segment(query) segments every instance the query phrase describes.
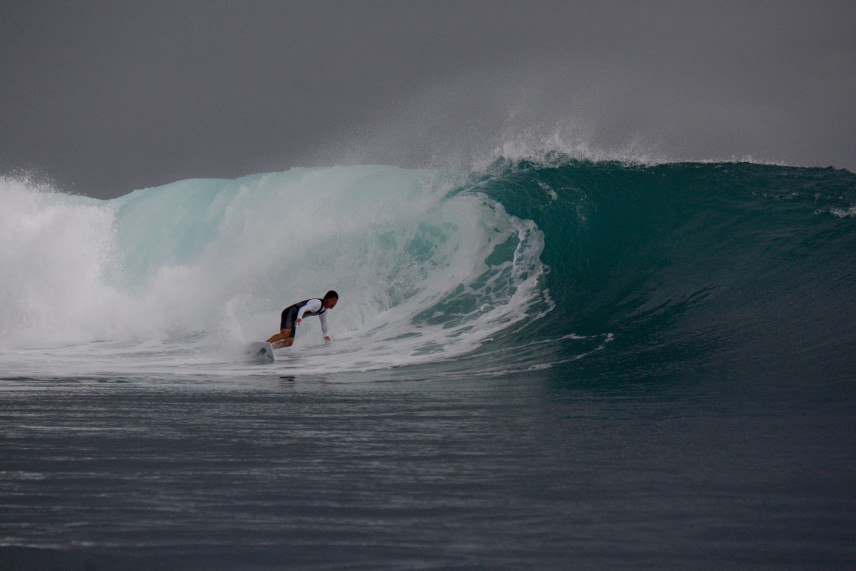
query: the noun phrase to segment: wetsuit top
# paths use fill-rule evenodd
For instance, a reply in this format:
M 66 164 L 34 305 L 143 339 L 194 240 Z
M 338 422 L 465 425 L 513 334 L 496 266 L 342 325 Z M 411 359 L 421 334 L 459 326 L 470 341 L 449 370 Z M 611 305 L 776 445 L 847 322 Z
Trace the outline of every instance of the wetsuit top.
M 322 333 L 325 337 L 328 335 L 326 315 L 327 309 L 323 307 L 323 304 L 321 299 L 314 298 L 314 299 L 305 300 L 295 305 L 299 308 L 297 316 L 298 319 L 303 319 L 304 316 L 318 316 L 321 323 Z

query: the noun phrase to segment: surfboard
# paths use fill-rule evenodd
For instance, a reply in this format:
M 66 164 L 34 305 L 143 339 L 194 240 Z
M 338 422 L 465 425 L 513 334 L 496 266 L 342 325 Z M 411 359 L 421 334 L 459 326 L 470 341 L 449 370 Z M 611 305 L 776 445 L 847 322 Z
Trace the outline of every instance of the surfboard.
M 266 361 L 270 362 L 275 360 L 273 349 L 269 343 L 265 342 L 254 342 L 247 345 L 245 352 L 248 357 L 254 360 Z

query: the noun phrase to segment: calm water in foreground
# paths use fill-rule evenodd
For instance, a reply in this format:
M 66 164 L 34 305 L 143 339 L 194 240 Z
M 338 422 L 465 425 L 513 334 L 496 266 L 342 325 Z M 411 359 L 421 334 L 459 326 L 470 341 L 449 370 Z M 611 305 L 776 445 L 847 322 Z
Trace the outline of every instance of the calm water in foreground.
M 90 379 L 3 379 L 0 400 L 2 470 L 0 474 L 0 567 L 7 569 L 356 569 L 823 568 L 851 568 L 856 560 L 854 421 L 845 399 L 771 398 L 745 390 L 724 398 L 730 384 L 573 380 L 572 371 L 548 370 L 525 375 L 421 377 L 417 369 L 404 379 L 391 372 L 373 377 L 285 377 L 273 370 L 270 377 L 178 381 L 174 378 Z

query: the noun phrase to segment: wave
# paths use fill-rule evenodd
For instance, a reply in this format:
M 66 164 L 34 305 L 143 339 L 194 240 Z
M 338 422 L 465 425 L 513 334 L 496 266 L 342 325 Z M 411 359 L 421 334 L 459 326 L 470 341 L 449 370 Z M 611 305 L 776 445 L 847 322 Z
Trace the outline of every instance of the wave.
M 735 163 L 634 164 L 579 160 L 553 153 L 537 159 L 504 158 L 474 170 L 412 170 L 376 165 L 303 169 L 253 175 L 233 180 L 186 180 L 104 201 L 63 194 L 9 177 L 0 181 L 4 206 L 0 219 L 0 346 L 8 352 L 53 347 L 59 364 L 76 355 L 79 367 L 95 369 L 119 355 L 144 367 L 200 366 L 231 355 L 229 349 L 274 334 L 282 307 L 333 288 L 342 296 L 330 319 L 334 345 L 323 346 L 318 326 L 307 320 L 289 357 L 293 370 L 324 373 L 436 364 L 479 373 L 569 366 L 629 376 L 642 369 L 721 368 L 723 362 L 781 362 L 832 363 L 856 338 L 850 316 L 856 308 L 849 287 L 854 276 L 856 176 L 846 171 Z

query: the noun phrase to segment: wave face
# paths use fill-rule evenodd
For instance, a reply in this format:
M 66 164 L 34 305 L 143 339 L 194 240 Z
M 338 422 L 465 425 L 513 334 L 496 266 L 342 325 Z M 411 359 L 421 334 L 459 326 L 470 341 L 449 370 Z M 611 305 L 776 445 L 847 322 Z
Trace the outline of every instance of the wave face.
M 274 334 L 282 307 L 336 288 L 342 299 L 329 318 L 334 344 L 324 347 L 316 319 L 308 319 L 285 358 L 290 371 L 319 374 L 427 366 L 433 371 L 496 373 L 554 368 L 581 376 L 629 377 L 678 371 L 729 376 L 788 371 L 796 376 L 821 371 L 832 379 L 849 376 L 847 357 L 856 340 L 856 296 L 851 295 L 856 262 L 856 177 L 850 172 L 735 163 L 639 165 L 578 161 L 556 156 L 534 161 L 500 160 L 479 171 L 410 170 L 380 166 L 301 169 L 229 180 L 187 180 L 105 201 L 51 192 L 17 180 L 1 181 L 4 207 L 0 217 L 0 345 L 8 374 L 14 369 L 49 374 L 146 371 L 213 374 L 234 372 L 241 344 Z

